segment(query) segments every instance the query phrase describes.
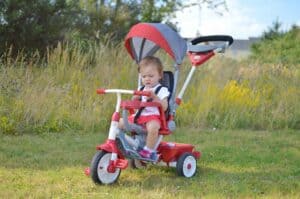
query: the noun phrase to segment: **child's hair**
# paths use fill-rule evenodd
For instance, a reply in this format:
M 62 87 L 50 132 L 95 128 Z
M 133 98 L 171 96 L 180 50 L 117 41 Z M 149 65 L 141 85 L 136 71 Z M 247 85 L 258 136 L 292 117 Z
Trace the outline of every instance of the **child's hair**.
M 156 66 L 158 71 L 161 76 L 163 75 L 163 66 L 159 58 L 152 56 L 148 56 L 144 57 L 139 63 L 138 70 L 139 73 L 141 68 L 149 65 L 152 64 Z

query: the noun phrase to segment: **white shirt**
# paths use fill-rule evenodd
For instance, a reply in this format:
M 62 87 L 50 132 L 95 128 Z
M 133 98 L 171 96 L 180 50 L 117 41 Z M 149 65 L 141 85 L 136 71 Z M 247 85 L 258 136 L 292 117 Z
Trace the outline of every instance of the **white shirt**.
M 145 116 L 152 115 L 160 115 L 159 111 L 157 107 L 145 107 L 142 112 L 141 115 Z M 160 100 L 162 100 L 168 97 L 170 93 L 166 87 L 162 87 L 158 93 L 156 94 Z M 155 92 L 156 88 L 160 86 L 161 86 L 161 84 L 157 84 L 155 87 L 148 89 L 146 87 L 142 90 L 146 91 L 150 91 Z M 146 102 L 148 98 L 149 97 L 143 96 L 142 97 L 142 102 Z

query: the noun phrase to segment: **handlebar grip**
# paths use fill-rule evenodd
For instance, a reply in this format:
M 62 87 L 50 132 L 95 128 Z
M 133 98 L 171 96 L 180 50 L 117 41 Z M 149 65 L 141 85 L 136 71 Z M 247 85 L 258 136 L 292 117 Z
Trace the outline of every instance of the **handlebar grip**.
M 191 41 L 192 45 L 195 45 L 199 43 L 206 42 L 211 42 L 218 41 L 229 42 L 229 44 L 230 46 L 233 42 L 233 38 L 231 36 L 227 35 L 212 35 L 210 36 L 201 36 L 192 40 Z
M 147 91 L 143 91 L 135 90 L 134 93 L 134 95 L 147 96 L 149 97 L 151 94 L 151 92 Z
M 105 89 L 98 89 L 96 90 L 97 94 L 105 94 Z

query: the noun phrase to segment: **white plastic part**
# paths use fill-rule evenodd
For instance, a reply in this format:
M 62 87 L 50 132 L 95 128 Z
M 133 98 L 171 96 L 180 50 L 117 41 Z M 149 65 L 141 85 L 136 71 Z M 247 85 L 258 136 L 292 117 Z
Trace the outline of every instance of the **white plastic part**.
M 183 164 L 183 166 L 182 171 L 184 176 L 188 178 L 193 176 L 195 174 L 196 170 L 196 159 L 192 156 L 187 156 L 184 161 Z
M 134 90 L 130 90 L 120 89 L 105 89 L 105 93 L 113 93 L 128 94 L 134 94 Z
M 184 84 L 179 93 L 178 96 L 179 99 L 182 99 L 183 95 L 184 94 L 187 87 L 190 82 L 191 79 L 196 69 L 196 66 L 192 66 L 192 67 L 184 83 Z
M 116 136 L 117 135 L 119 131 L 118 124 L 120 122 L 112 121 L 111 122 L 111 126 L 110 124 L 108 139 L 113 140 L 115 140 Z

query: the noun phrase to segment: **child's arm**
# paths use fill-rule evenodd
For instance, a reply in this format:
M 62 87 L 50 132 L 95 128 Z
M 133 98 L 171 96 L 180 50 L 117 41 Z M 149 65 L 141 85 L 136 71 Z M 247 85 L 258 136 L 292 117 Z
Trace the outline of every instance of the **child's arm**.
M 154 99 L 153 100 L 153 101 L 158 102 L 162 105 L 163 111 L 166 111 L 168 107 L 168 101 L 167 97 L 163 99 L 160 99 L 157 95 L 156 96 L 154 92 L 151 92 L 151 94 L 150 98 Z

